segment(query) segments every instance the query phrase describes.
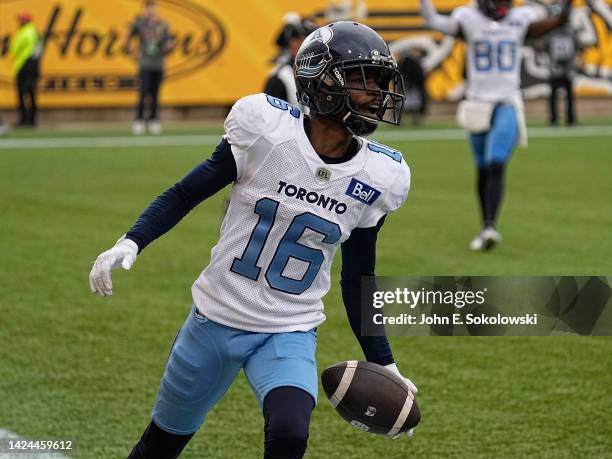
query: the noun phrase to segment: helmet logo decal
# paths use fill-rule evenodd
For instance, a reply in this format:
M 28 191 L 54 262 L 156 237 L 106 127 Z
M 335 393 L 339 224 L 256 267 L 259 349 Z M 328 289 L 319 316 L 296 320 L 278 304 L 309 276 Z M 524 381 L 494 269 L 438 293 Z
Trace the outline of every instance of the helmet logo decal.
M 295 75 L 308 78 L 314 78 L 320 75 L 323 71 L 328 63 L 332 60 L 327 43 L 333 38 L 333 31 L 328 27 L 321 27 L 308 36 L 304 41 L 298 52 L 298 58 L 295 63 Z
M 295 63 L 295 72 L 296 76 L 310 78 L 314 78 L 320 75 L 324 70 L 332 58 L 330 54 L 328 45 L 320 41 L 316 40 L 308 45 Z
M 321 27 L 313 32 L 305 39 L 300 48 L 300 51 L 314 41 L 319 41 L 325 44 L 329 43 L 333 36 L 333 32 L 331 28 L 327 27 Z

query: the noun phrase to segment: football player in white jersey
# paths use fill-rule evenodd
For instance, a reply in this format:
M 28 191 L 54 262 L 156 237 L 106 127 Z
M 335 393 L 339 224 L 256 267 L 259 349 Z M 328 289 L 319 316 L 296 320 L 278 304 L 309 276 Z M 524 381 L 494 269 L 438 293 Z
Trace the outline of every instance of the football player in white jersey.
M 101 296 L 112 295 L 111 269 L 130 269 L 140 251 L 179 222 L 194 206 L 232 182 L 231 204 L 223 221 L 219 241 L 212 250 L 210 263 L 192 286 L 193 305 L 171 349 L 152 414 L 152 420 L 130 454 L 131 458 L 176 458 L 203 422 L 208 411 L 222 398 L 242 368 L 259 402 L 265 418 L 264 458 L 302 458 L 306 448 L 311 413 L 316 403 L 318 379 L 315 356 L 317 328 L 325 320 L 322 299 L 330 287 L 330 267 L 337 248 L 342 247 L 342 294 L 350 324 L 368 360 L 386 366 L 399 375 L 386 336 L 361 336 L 361 276 L 374 276 L 376 238 L 387 214 L 401 208 L 410 188 L 410 170 L 400 152 L 367 139 L 381 121 L 399 124 L 403 101 L 402 79 L 384 40 L 369 27 L 353 22 L 339 22 L 317 29 L 304 42 L 296 58 L 295 71 L 299 102 L 311 109 L 308 118 L 287 102 L 261 93 L 238 100 L 225 121 L 225 134 L 212 156 L 160 196 L 147 208 L 123 238 L 96 259 L 90 275 L 90 289 Z M 406 378 L 407 386 L 415 393 L 417 388 Z
M 458 122 L 470 132 L 470 141 L 478 171 L 478 181 L 477 186 L 484 227 L 469 245 L 472 250 L 489 250 L 502 240 L 495 227 L 504 188 L 504 171 L 513 149 L 518 142 L 526 146 L 526 132 L 523 106 L 520 89 L 520 49 L 526 37 L 540 36 L 567 22 L 571 0 L 566 0 L 559 14 L 539 21 L 535 9 L 529 6 L 513 7 L 512 0 L 478 0 L 476 5 L 456 7 L 450 17 L 438 14 L 430 0 L 421 0 L 422 14 L 428 26 L 434 29 L 463 39 L 467 45 L 467 79 L 466 100 L 460 103 L 458 110 Z

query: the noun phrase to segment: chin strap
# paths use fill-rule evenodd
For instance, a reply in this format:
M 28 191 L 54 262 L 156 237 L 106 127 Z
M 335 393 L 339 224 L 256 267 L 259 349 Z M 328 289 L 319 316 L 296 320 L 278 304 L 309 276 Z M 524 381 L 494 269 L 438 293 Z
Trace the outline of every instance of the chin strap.
M 352 134 L 356 136 L 366 137 L 372 134 L 376 129 L 378 125 L 377 122 L 363 117 L 350 111 L 349 111 L 342 117 L 335 115 L 324 115 L 319 113 L 319 115 L 331 120 L 343 126 Z M 306 123 L 306 132 L 309 133 L 310 127 Z
M 362 136 L 367 136 L 373 133 L 376 129 L 378 125 L 377 121 L 370 120 L 354 113 L 350 111 L 342 118 L 342 122 L 353 135 Z

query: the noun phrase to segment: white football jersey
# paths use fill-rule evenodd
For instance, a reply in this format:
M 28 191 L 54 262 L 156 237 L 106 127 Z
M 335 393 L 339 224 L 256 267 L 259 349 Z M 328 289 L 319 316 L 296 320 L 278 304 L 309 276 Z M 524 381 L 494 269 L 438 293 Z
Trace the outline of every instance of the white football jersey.
M 231 145 L 237 168 L 237 178 L 232 191 L 230 205 L 222 224 L 220 239 L 212 250 L 210 263 L 193 284 L 192 292 L 195 305 L 200 312 L 216 322 L 239 329 L 266 333 L 310 330 L 325 321 L 322 298 L 330 289 L 330 269 L 336 249 L 350 236 L 352 229 L 372 227 L 387 213 L 397 210 L 406 200 L 410 185 L 410 170 L 398 151 L 364 138 L 358 153 L 349 161 L 339 164 L 326 164 L 315 152 L 304 130 L 302 112 L 283 101 L 261 93 L 240 99 L 233 107 L 225 122 L 225 137 Z
M 495 21 L 485 15 L 476 6 L 463 6 L 455 9 L 451 16 L 459 22 L 464 39 L 467 45 L 467 90 L 466 94 L 468 99 L 486 102 L 504 102 L 511 103 L 520 93 L 520 72 L 521 56 L 520 52 L 529 24 L 538 19 L 536 10 L 530 6 L 512 7 L 505 18 L 499 21 Z

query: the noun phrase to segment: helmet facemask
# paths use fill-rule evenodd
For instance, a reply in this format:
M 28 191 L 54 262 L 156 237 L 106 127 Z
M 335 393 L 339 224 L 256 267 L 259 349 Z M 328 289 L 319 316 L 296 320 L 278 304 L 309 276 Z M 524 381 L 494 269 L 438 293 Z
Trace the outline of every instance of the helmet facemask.
M 370 135 L 375 129 L 380 121 L 396 125 L 400 123 L 404 100 L 404 92 L 402 75 L 392 66 L 383 66 L 376 64 L 349 64 L 344 65 L 342 70 L 347 84 L 346 111 L 343 115 L 343 119 L 352 133 L 358 135 Z M 355 97 L 360 97 L 363 102 L 360 106 Z M 363 100 L 364 93 L 371 98 Z
M 404 97 L 403 79 L 392 56 L 383 54 L 374 48 L 367 56 L 360 56 L 356 59 L 334 59 L 327 44 L 319 40 L 313 40 L 308 45 L 308 49 L 298 55 L 295 64 L 295 75 L 300 103 L 309 107 L 311 112 L 334 119 L 344 124 L 352 134 L 365 136 L 372 133 L 380 121 L 398 125 L 401 119 Z M 367 93 L 370 97 L 366 107 L 358 106 L 355 99 L 365 100 L 358 92 Z

